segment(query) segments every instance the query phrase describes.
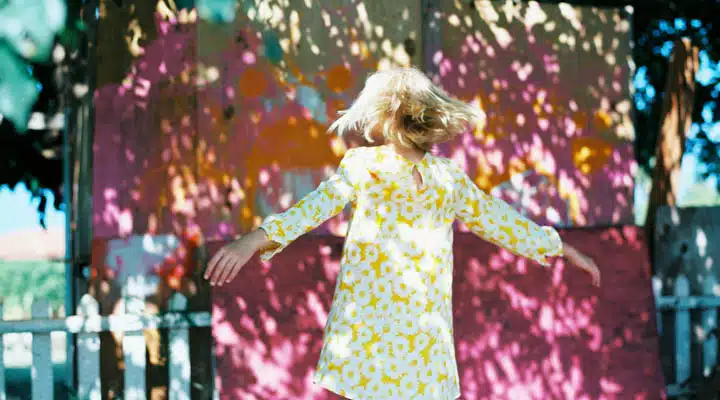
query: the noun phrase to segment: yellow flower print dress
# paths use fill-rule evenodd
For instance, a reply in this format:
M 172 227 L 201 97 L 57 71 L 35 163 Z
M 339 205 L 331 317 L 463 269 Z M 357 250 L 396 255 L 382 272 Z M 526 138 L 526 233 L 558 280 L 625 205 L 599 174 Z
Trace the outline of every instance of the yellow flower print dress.
M 508 205 L 480 190 L 464 172 L 450 160 L 428 154 L 418 163 L 412 163 L 386 146 L 357 148 L 347 151 L 334 175 L 284 213 L 270 216 L 260 225 L 276 246 L 261 252 L 261 259 L 268 260 L 295 239 L 342 211 L 348 202 L 353 204 L 353 213 L 341 260 L 341 267 L 314 381 L 322 387 L 350 399 L 396 400 L 401 399 L 457 399 L 460 393 L 453 336 L 452 317 L 453 222 L 458 218 L 480 237 L 518 254 L 548 265 L 547 257 L 561 255 L 562 243 L 557 232 L 549 227 L 542 227 L 523 217 Z M 416 183 L 412 173 L 416 169 L 422 179 L 422 186 Z

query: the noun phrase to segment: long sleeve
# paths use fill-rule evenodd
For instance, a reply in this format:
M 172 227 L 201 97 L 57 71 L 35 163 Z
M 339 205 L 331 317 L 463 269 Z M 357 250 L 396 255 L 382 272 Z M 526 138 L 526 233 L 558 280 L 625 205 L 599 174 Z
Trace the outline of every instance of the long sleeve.
M 474 233 L 485 240 L 504 248 L 514 253 L 534 260 L 545 266 L 549 266 L 548 257 L 561 256 L 563 252 L 563 243 L 558 233 L 554 228 L 547 226 L 541 226 L 526 218 L 506 203 L 488 194 L 482 190 L 468 177 L 466 173 L 458 168 L 456 174 L 456 216 L 461 221 Z
M 355 192 L 355 185 L 353 177 L 353 158 L 356 153 L 356 149 L 350 149 L 345 154 L 334 174 L 318 186 L 315 190 L 308 194 L 285 212 L 268 216 L 259 227 L 265 231 L 269 239 L 274 245 L 261 251 L 260 258 L 266 262 L 300 236 L 312 230 L 330 218 L 340 213 L 349 201 L 353 199 Z

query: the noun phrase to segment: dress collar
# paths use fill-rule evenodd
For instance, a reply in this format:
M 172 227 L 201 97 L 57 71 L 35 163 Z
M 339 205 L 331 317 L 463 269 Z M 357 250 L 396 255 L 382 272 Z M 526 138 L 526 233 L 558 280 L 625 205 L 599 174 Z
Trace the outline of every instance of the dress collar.
M 410 160 L 404 156 L 398 153 L 388 145 L 384 145 L 380 147 L 386 152 L 389 153 L 394 157 L 406 165 L 413 166 L 417 166 L 425 164 L 430 156 L 429 152 L 425 152 L 423 156 L 420 160 L 414 162 Z

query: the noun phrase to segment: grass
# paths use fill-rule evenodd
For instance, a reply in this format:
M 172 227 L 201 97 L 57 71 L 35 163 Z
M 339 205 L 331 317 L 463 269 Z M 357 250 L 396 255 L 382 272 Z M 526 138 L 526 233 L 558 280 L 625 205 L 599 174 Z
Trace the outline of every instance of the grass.
M 52 309 L 57 310 L 64 304 L 65 290 L 65 266 L 63 262 L 47 261 L 0 261 L 0 301 L 3 305 L 6 319 L 30 318 L 32 300 L 39 298 L 47 299 Z

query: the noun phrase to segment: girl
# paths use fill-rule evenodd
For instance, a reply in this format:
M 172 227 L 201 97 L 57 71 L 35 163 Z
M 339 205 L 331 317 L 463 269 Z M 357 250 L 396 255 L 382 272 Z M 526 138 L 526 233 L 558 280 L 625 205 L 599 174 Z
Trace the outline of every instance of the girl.
M 329 128 L 341 134 L 359 129 L 370 143 L 379 136 L 387 143 L 381 146 L 354 148 L 346 152 L 335 174 L 286 212 L 266 218 L 258 229 L 225 246 L 210 261 L 204 277 L 214 286 L 230 282 L 258 250 L 262 260 L 268 260 L 294 240 L 340 212 L 349 202 L 354 209 L 341 260 L 341 269 L 324 335 L 324 341 L 313 382 L 335 393 L 351 399 L 457 399 L 460 394 L 453 338 L 451 299 L 453 258 L 453 223 L 457 218 L 482 238 L 549 267 L 549 257 L 565 255 L 576 266 L 590 273 L 594 284 L 599 285 L 599 271 L 592 260 L 562 241 L 554 228 L 540 226 L 525 218 L 505 203 L 482 192 L 454 161 L 429 154 L 433 145 L 448 140 L 472 126 L 485 122 L 482 111 L 450 97 L 416 69 L 396 69 L 371 75 L 355 103 Z

